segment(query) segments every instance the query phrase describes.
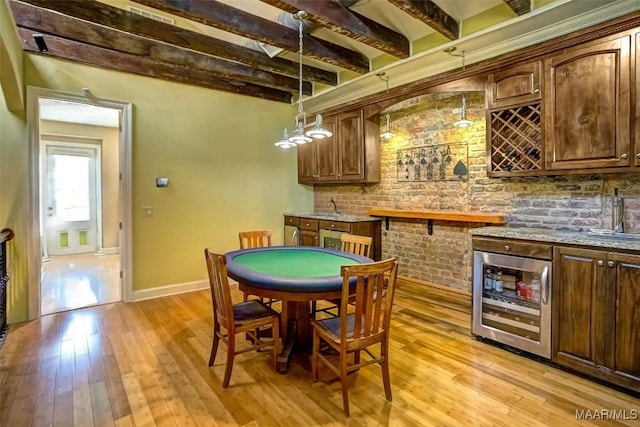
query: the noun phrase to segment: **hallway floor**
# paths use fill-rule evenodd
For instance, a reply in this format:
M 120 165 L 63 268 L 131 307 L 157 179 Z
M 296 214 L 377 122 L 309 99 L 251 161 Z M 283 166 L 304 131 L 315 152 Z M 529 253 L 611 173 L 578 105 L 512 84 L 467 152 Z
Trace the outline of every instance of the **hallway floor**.
M 93 252 L 88 254 L 82 254 L 50 257 L 48 261 L 42 263 L 41 290 L 41 314 L 44 315 L 77 308 L 122 301 L 120 280 L 119 276 L 120 266 L 120 254 L 112 254 L 96 256 Z

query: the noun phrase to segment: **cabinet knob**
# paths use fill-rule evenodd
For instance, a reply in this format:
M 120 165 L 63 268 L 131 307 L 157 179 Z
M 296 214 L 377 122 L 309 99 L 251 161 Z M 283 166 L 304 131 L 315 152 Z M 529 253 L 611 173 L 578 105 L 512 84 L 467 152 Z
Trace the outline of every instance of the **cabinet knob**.
M 508 251 L 512 248 L 509 247 L 511 246 L 507 244 L 505 245 L 504 246 L 505 250 Z
M 335 224 L 331 224 L 331 228 L 335 228 Z
M 640 159 L 640 152 L 636 154 L 636 158 Z
M 604 264 L 603 260 L 598 260 L 597 263 L 598 266 L 603 266 Z
M 535 88 L 533 92 L 537 94 L 538 92 L 539 94 L 540 90 L 539 88 Z
M 627 153 L 623 153 L 620 157 L 624 160 L 628 158 L 628 154 Z
M 615 263 L 614 261 L 608 261 L 607 264 L 610 267 L 614 267 Z

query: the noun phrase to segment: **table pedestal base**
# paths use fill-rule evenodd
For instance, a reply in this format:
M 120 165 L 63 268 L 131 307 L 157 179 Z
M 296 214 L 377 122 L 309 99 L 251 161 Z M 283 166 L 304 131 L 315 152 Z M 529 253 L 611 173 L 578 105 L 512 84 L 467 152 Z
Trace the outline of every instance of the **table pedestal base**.
M 286 373 L 288 368 L 289 361 L 293 353 L 306 353 L 310 354 L 312 342 L 312 334 L 309 313 L 309 301 L 283 301 L 281 317 L 282 318 L 283 344 L 282 350 L 277 359 L 277 371 L 281 373 Z

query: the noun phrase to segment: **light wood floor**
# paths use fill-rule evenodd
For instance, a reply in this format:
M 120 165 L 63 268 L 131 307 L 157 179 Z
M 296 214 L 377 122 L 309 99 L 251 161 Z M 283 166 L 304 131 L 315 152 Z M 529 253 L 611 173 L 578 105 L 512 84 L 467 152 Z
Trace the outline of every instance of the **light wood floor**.
M 44 315 L 77 308 L 101 304 L 111 303 L 122 300 L 121 282 L 119 277 L 120 265 L 120 254 L 109 254 L 97 256 L 91 253 L 74 255 L 54 256 L 42 263 L 41 284 L 41 313 Z
M 342 413 L 340 384 L 336 381 L 311 382 L 307 358 L 294 359 L 287 374 L 277 374 L 272 367 L 270 351 L 250 352 L 237 357 L 229 389 L 221 389 L 226 347 L 222 344 L 213 369 L 207 366 L 211 342 L 211 309 L 209 292 L 202 291 L 128 304 L 116 303 L 49 315 L 37 321 L 11 325 L 4 345 L 0 350 L 0 426 L 110 426 L 168 426 L 212 425 L 225 426 L 336 426 L 340 425 L 429 426 L 639 426 L 640 421 L 576 421 L 576 410 L 613 410 L 640 411 L 640 399 L 602 385 L 474 340 L 469 333 L 469 303 L 457 295 L 427 291 L 422 287 L 403 282 L 399 284 L 393 318 L 390 356 L 393 403 L 386 403 L 378 366 L 363 368 L 353 379 L 350 394 L 352 416 L 347 421 Z

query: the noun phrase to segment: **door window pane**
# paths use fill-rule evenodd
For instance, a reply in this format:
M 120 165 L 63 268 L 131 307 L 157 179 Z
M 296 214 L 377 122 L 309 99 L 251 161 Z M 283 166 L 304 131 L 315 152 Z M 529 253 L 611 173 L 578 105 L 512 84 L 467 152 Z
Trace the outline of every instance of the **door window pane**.
M 55 188 L 55 199 L 56 215 L 64 221 L 88 221 L 90 217 L 89 171 L 90 161 L 88 157 L 55 154 L 53 157 L 53 168 Z

